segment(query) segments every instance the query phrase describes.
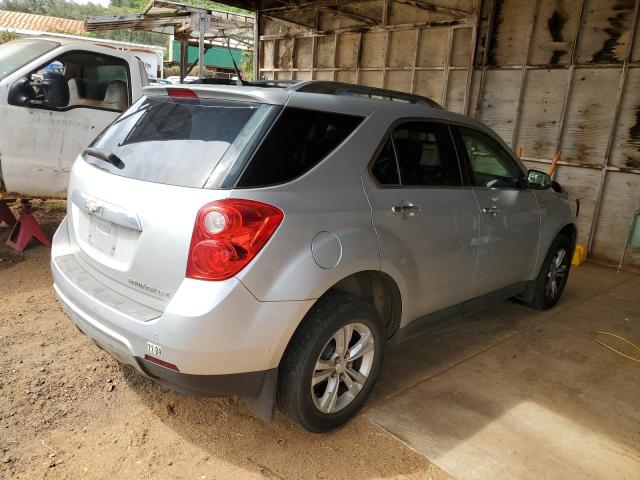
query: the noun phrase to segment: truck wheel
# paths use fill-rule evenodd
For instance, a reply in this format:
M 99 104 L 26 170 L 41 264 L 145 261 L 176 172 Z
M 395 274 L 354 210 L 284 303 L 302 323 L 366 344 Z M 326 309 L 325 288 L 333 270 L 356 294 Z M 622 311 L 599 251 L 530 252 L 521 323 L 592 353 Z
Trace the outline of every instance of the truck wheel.
M 292 338 L 280 364 L 277 397 L 278 406 L 287 417 L 307 430 L 314 432 L 324 432 L 337 427 L 353 416 L 364 403 L 374 384 L 380 369 L 385 345 L 385 338 L 378 313 L 371 304 L 343 294 L 330 294 L 316 302 Z
M 549 249 L 542 265 L 538 276 L 534 281 L 534 287 L 532 299 L 527 302 L 523 302 L 528 306 L 540 310 L 546 310 L 554 306 L 558 301 L 562 294 L 567 282 L 571 265 L 572 243 L 569 237 L 561 234 L 556 237 L 552 243 Z

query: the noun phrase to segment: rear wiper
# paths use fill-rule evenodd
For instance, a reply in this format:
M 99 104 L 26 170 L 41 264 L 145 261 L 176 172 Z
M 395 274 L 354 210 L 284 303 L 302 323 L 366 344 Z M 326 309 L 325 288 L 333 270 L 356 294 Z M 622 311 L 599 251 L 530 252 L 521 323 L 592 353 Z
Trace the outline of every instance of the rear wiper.
M 82 155 L 89 155 L 99 159 L 107 162 L 115 166 L 116 168 L 121 169 L 125 166 L 124 162 L 115 154 L 103 149 L 95 148 L 86 148 L 82 153 Z

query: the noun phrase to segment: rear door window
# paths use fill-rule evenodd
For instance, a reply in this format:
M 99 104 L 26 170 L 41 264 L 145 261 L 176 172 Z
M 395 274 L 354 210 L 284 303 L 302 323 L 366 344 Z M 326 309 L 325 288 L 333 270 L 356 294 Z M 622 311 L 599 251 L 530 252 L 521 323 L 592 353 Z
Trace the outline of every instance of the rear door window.
M 264 104 L 214 99 L 176 99 L 164 96 L 142 97 L 131 109 L 122 115 L 96 139 L 92 147 L 117 156 L 122 162 L 115 165 L 89 154 L 84 154 L 85 162 L 114 174 L 134 179 L 180 186 L 217 188 L 208 181 L 218 164 L 226 165 L 225 172 L 239 159 L 248 155 L 259 137 L 262 126 L 276 107 Z
M 364 118 L 357 116 L 287 107 L 282 113 L 248 165 L 238 183 L 237 187 L 260 187 L 284 183 L 292 180 L 306 173 L 340 145 L 358 126 Z
M 462 185 L 461 173 L 456 152 L 448 126 L 444 124 L 425 122 L 413 122 L 403 124 L 396 128 L 392 136 L 399 165 L 401 182 L 403 186 L 423 186 L 427 187 L 448 186 L 458 186 Z

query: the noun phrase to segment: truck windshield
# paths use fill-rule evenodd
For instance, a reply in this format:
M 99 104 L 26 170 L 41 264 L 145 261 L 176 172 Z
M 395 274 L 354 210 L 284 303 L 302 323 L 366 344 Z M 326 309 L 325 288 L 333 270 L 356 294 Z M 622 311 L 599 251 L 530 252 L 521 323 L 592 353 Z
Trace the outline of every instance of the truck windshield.
M 29 39 L 27 40 L 17 40 L 8 42 L 0 45 L 0 80 L 21 67 L 36 59 L 45 53 L 52 50 L 61 44 L 53 41 L 43 40 L 35 40 Z
M 122 162 L 117 166 L 88 154 L 83 156 L 87 163 L 111 173 L 133 179 L 179 186 L 202 188 L 225 188 L 230 176 L 243 165 L 280 107 L 259 103 L 206 98 L 197 99 L 162 96 L 149 96 L 141 99 L 122 115 L 95 140 L 90 147 L 108 152 L 118 157 Z

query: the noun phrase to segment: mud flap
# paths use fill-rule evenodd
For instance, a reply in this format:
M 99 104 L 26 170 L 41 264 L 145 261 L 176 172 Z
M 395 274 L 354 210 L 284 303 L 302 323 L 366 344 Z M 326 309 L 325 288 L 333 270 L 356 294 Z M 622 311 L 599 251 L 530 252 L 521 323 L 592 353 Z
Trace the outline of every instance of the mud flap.
M 244 397 L 244 400 L 248 407 L 261 418 L 266 421 L 273 421 L 276 400 L 277 380 L 278 370 L 276 368 L 267 371 L 265 375 L 259 395 L 256 397 Z

